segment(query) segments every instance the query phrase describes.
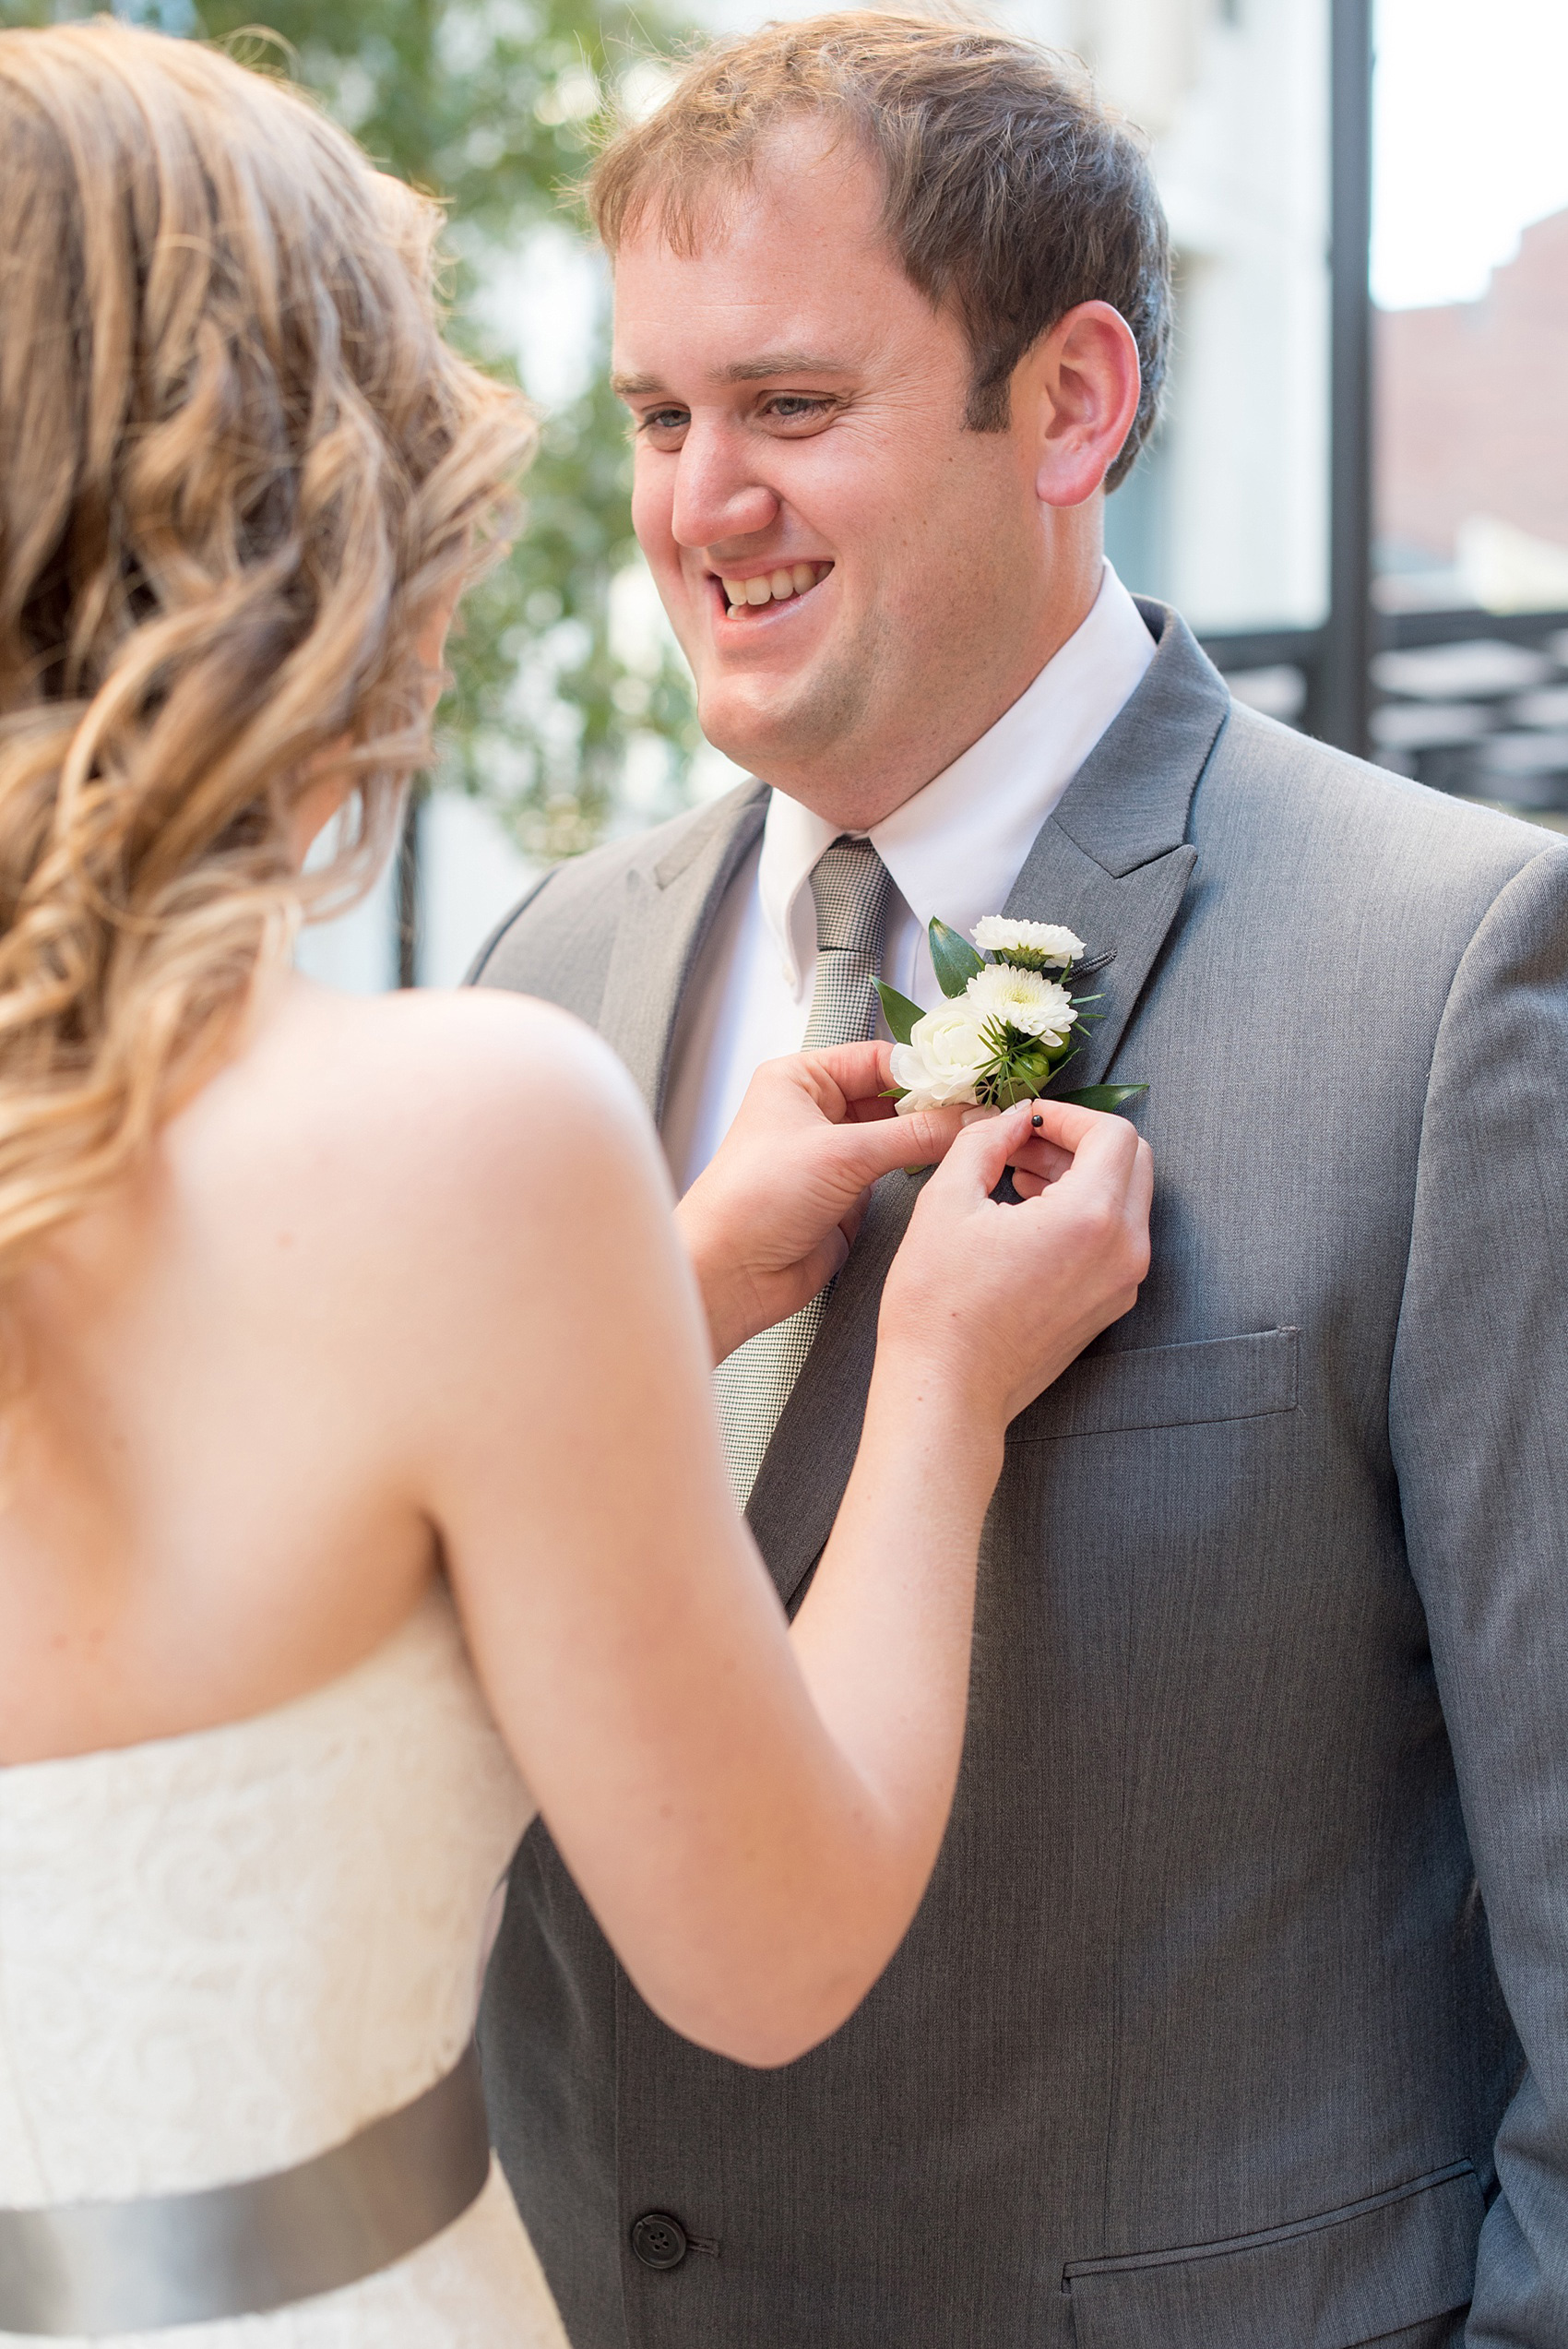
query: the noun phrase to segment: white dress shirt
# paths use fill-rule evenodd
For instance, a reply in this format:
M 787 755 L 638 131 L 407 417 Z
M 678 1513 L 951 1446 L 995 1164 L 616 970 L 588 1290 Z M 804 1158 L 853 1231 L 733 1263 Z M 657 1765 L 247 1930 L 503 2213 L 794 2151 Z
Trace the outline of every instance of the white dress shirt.
M 980 917 L 1002 911 L 1036 836 L 1076 771 L 1141 681 L 1156 647 L 1131 597 L 1107 562 L 1098 598 L 1081 626 L 986 733 L 868 834 L 891 876 L 882 971 L 888 983 L 927 1008 L 941 999 L 927 942 L 927 924 L 935 914 L 967 935 Z M 678 1187 L 688 1187 L 713 1156 L 759 1063 L 801 1050 L 812 999 L 816 955 L 811 869 L 842 829 L 775 789 L 759 846 L 730 887 L 692 977 L 674 1044 L 663 1127 L 665 1145 Z

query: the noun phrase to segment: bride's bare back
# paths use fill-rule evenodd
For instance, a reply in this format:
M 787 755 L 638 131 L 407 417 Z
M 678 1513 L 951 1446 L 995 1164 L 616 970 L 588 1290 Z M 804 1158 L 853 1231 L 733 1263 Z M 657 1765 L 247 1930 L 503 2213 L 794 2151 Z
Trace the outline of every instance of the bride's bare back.
M 566 1123 L 559 1073 L 579 1091 L 560 1018 L 542 1008 L 471 996 L 342 998 L 293 979 L 272 988 L 244 1051 L 163 1131 L 148 1161 L 89 1213 L 65 1227 L 12 1293 L 15 1393 L 0 1426 L 0 1764 L 130 1743 L 256 1712 L 343 1672 L 391 1633 L 439 1566 L 439 1536 L 430 1513 L 444 1401 L 467 1372 L 483 1379 L 492 1331 L 476 1306 L 502 1299 L 530 1359 L 558 1321 L 545 1213 L 517 1186 L 558 1156 Z M 499 1359 L 487 1369 L 510 1384 L 499 1450 L 523 1447 L 531 1400 Z

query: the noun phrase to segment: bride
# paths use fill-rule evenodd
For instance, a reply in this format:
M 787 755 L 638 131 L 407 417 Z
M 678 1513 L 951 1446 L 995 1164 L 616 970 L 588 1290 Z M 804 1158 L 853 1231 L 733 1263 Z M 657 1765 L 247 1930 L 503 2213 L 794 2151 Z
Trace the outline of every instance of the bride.
M 102 22 L 0 35 L 0 2337 L 180 2341 L 188 2349 L 562 2343 L 548 2291 L 488 2150 L 470 2041 L 492 1890 L 537 1806 L 645 1999 L 673 2027 L 742 2062 L 788 2062 L 851 2012 L 908 1927 L 935 1858 L 959 1762 L 977 1545 L 1009 1420 L 1133 1299 L 1146 1261 L 1147 1152 L 1123 1123 L 1063 1107 L 889 1121 L 880 1045 L 775 1063 L 676 1222 L 655 1136 L 617 1063 L 564 1015 L 497 993 L 340 1000 L 289 972 L 299 906 L 373 870 L 425 744 L 446 618 L 529 438 L 520 408 L 443 346 L 431 294 L 432 209 L 384 177 L 297 95 L 196 46 Z M 728 1495 L 707 1396 L 713 1358 L 812 1294 L 841 1262 L 870 1183 L 915 1156 L 937 1161 L 889 1281 L 858 1469 L 792 1633 Z M 348 802 L 353 840 L 324 874 L 301 873 L 310 840 Z M 1005 1209 L 988 1197 L 1010 1162 L 1029 1198 Z

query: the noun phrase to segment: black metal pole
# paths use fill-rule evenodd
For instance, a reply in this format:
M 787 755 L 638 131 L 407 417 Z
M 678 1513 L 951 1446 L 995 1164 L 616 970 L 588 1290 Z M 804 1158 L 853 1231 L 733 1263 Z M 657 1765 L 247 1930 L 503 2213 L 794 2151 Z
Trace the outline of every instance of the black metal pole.
M 420 813 L 423 793 L 417 786 L 410 794 L 405 810 L 395 870 L 398 977 L 398 988 L 410 988 L 418 984 L 418 961 L 420 892 Z
M 1372 464 L 1371 247 L 1372 165 L 1372 0 L 1331 0 L 1331 374 L 1329 603 L 1314 729 L 1323 738 L 1361 757 L 1369 750 L 1370 665 L 1373 649 L 1372 594 Z

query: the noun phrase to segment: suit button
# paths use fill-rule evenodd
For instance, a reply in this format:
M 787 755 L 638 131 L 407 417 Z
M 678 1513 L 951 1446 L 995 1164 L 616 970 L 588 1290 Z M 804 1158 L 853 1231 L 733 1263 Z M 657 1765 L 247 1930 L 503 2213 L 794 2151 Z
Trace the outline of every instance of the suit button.
M 679 2267 L 688 2253 L 688 2238 L 680 2223 L 668 2213 L 656 2212 L 644 2214 L 636 2221 L 631 2231 L 631 2244 L 636 2258 L 651 2270 L 667 2271 Z

